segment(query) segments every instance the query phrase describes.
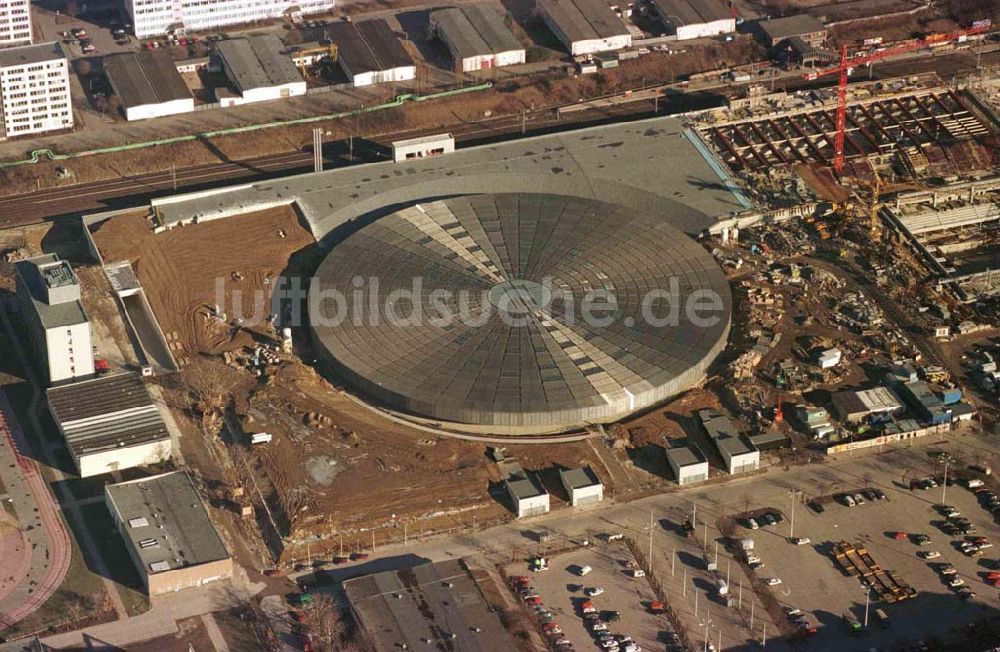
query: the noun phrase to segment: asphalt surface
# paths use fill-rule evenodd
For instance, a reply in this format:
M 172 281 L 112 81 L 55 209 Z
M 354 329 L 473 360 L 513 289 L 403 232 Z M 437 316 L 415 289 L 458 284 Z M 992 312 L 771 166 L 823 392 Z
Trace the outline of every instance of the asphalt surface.
M 312 171 L 312 151 L 303 150 L 237 161 L 193 166 L 123 178 L 42 190 L 0 198 L 0 228 L 64 219 L 106 210 L 140 207 L 157 197 L 293 175 Z M 523 137 L 565 131 L 614 122 L 643 119 L 654 115 L 654 104 L 648 100 L 578 111 L 559 117 L 551 107 L 528 113 L 448 126 L 460 147 L 467 147 Z M 966 75 L 976 70 L 976 54 L 964 50 L 933 56 L 920 54 L 874 65 L 872 79 L 889 78 L 934 71 L 945 80 Z M 381 135 L 372 141 L 358 140 L 351 158 L 345 141 L 327 143 L 324 148 L 326 169 L 359 163 L 385 160 L 389 155 L 388 145 L 394 140 L 441 132 L 437 130 L 408 130 Z M 673 114 L 716 106 L 723 102 L 718 90 L 729 87 L 728 83 L 713 82 L 681 91 L 677 85 L 668 87 L 656 107 L 659 115 Z M 776 81 L 776 87 L 797 90 L 827 87 L 837 82 L 835 74 L 813 81 L 804 80 L 799 73 L 789 73 Z M 1000 62 L 1000 51 L 983 52 L 980 63 L 983 67 Z M 867 75 L 860 71 L 853 76 L 855 81 L 867 81 Z

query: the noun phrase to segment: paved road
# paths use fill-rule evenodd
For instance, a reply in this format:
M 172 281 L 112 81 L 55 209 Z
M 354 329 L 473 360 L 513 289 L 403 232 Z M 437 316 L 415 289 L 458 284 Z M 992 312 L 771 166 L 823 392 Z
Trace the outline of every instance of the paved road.
M 6 394 L 0 389 L 0 475 L 10 495 L 13 508 L 25 532 L 25 538 L 30 546 L 30 566 L 17 586 L 9 590 L 0 602 L 0 629 L 14 624 L 39 609 L 56 591 L 68 572 L 72 551 L 69 535 L 62 520 L 58 504 L 34 461 L 27 452 L 31 449 Z
M 0 228 L 114 209 L 145 206 L 151 198 L 169 195 L 177 191 L 191 191 L 303 173 L 312 170 L 312 153 L 307 151 L 296 151 L 238 161 L 178 168 L 176 172 L 166 171 L 7 196 L 0 199 Z M 462 146 L 519 138 L 524 133 L 537 134 L 571 130 L 592 125 L 652 116 L 653 105 L 649 100 L 606 106 L 596 106 L 559 117 L 551 107 L 517 115 L 452 125 L 448 129 Z M 968 50 L 933 56 L 925 56 L 875 64 L 874 79 L 933 71 L 946 78 L 975 71 L 976 57 Z M 674 113 L 719 105 L 722 101 L 717 92 L 731 84 L 713 81 L 692 85 L 683 91 L 676 83 L 667 90 L 670 99 L 661 100 L 657 108 L 662 113 Z M 382 135 L 374 139 L 383 148 L 361 152 L 357 163 L 384 160 L 386 146 L 394 140 L 428 134 L 435 130 L 406 130 Z M 828 87 L 836 82 L 835 75 L 819 80 L 805 81 L 798 72 L 789 72 L 776 83 L 790 90 Z M 327 147 L 328 168 L 351 164 L 346 158 L 346 147 L 342 142 Z M 1000 52 L 989 52 L 982 55 L 981 65 L 985 66 L 1000 63 Z

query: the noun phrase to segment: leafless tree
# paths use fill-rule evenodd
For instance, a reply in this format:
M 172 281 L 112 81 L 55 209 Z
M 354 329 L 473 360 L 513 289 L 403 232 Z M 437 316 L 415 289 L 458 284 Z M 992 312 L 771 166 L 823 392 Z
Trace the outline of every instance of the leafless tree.
M 237 375 L 235 371 L 218 360 L 203 357 L 197 359 L 184 369 L 183 376 L 189 395 L 192 411 L 208 414 L 221 409 L 227 404 L 231 396 L 231 389 L 237 381 Z

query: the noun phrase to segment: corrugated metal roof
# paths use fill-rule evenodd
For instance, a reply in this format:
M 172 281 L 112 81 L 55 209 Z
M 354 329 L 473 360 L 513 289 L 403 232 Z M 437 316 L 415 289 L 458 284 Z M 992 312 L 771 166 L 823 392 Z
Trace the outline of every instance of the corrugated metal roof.
M 661 18 L 675 27 L 707 23 L 728 19 L 733 17 L 718 0 L 698 0 L 694 2 L 690 0 L 652 0 L 657 12 Z
M 104 70 L 114 90 L 126 108 L 192 98 L 188 88 L 168 53 L 163 50 L 150 51 L 146 50 L 109 55 L 104 60 Z
M 77 458 L 89 454 L 159 441 L 169 441 L 170 437 L 161 415 L 138 374 L 129 373 L 107 376 L 51 388 L 47 392 L 50 409 L 68 444 Z
M 617 17 L 604 0 L 538 0 L 538 5 L 557 25 L 571 42 L 610 38 L 629 34 L 623 22 Z
M 389 70 L 400 67 L 414 66 L 413 60 L 390 28 L 385 20 L 377 19 L 354 23 L 337 23 L 326 28 L 330 38 L 338 46 L 338 57 L 351 76 L 369 72 Z
M 524 50 L 524 46 L 519 43 L 505 23 L 505 14 L 492 6 L 480 4 L 437 10 L 432 13 L 431 19 L 444 39 L 451 47 L 456 58 L 461 59 L 504 52 Z
M 226 70 L 232 82 L 241 92 L 302 82 L 302 77 L 290 56 L 284 52 L 284 46 L 276 35 L 268 34 L 221 41 L 216 46 L 217 52 L 222 59 Z

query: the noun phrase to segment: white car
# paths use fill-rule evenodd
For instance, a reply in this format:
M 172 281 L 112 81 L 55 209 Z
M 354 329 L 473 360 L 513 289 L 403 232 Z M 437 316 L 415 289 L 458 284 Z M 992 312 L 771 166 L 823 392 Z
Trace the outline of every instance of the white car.
M 580 576 L 584 576 L 588 574 L 592 571 L 591 567 L 587 565 L 586 565 L 579 567 L 577 573 Z
M 765 583 L 769 586 L 773 586 L 780 585 L 783 581 L 779 578 L 776 577 L 766 578 Z
M 748 524 L 750 528 L 750 529 L 755 530 L 759 529 L 759 525 L 757 521 L 753 518 L 749 518 L 748 520 Z
M 811 539 L 804 537 L 796 537 L 791 539 L 791 542 L 796 545 L 807 545 L 811 543 Z
M 953 588 L 957 588 L 965 585 L 965 581 L 961 578 L 957 578 L 957 577 L 948 582 L 949 586 Z
M 604 589 L 600 587 L 594 587 L 585 589 L 584 594 L 589 597 L 595 597 L 600 595 L 604 593 Z
M 933 551 L 922 551 L 917 554 L 927 560 L 936 559 L 940 557 L 940 552 L 931 550 Z

